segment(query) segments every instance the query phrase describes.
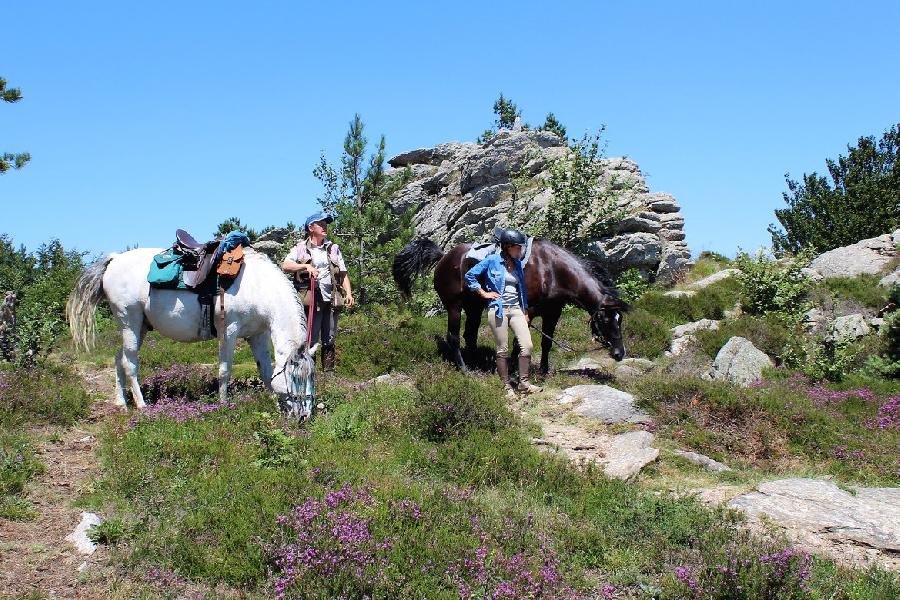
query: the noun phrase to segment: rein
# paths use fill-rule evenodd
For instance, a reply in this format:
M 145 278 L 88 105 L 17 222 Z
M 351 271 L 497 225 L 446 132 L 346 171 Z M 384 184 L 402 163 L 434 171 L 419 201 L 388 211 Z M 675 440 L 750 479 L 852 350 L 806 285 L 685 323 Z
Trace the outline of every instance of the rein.
M 539 333 L 545 338 L 549 340 L 554 344 L 570 352 L 576 352 L 578 351 L 567 344 L 555 339 L 548 335 L 535 325 L 529 321 L 528 326 Z
M 309 348 L 312 340 L 312 332 L 313 314 L 315 302 L 315 293 L 316 277 L 314 273 L 310 273 L 310 277 L 309 306 L 307 322 L 307 332 L 306 347 Z

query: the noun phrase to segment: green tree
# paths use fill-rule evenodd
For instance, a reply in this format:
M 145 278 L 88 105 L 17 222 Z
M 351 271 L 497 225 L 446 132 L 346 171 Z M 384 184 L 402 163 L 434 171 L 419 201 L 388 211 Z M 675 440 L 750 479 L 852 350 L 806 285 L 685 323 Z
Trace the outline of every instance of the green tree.
M 493 105 L 493 111 L 495 115 L 495 119 L 492 127 L 484 131 L 476 140 L 480 143 L 484 143 L 488 141 L 496 134 L 499 129 L 513 129 L 517 117 L 521 118 L 521 111 L 513 101 L 504 97 L 501 91 L 500 95 Z M 528 125 L 522 126 L 527 129 Z
M 0 155 L 0 174 L 4 173 L 11 168 L 20 169 L 31 159 L 30 153 L 13 153 L 5 152 Z M 20 89 L 16 88 L 8 88 L 6 80 L 0 77 L 0 99 L 8 103 L 17 103 L 22 97 Z
M 839 155 L 837 160 L 826 159 L 828 177 L 816 173 L 804 174 L 801 182 L 792 180 L 785 174 L 788 190 L 782 195 L 788 208 L 774 210 L 783 230 L 773 224 L 768 227 L 776 254 L 797 253 L 806 247 L 822 252 L 892 231 L 900 226 L 900 163 L 897 159 L 900 146 L 900 123 L 887 130 L 879 141 L 873 136 L 859 138 L 856 146 L 848 146 L 848 156 Z
M 558 134 L 563 140 L 567 140 L 567 133 L 566 129 L 556 118 L 554 114 L 551 112 L 546 115 L 544 124 L 538 129 Z
M 398 300 L 399 296 L 391 278 L 384 275 L 390 272 L 390 259 L 413 237 L 412 212 L 401 215 L 394 214 L 389 203 L 390 196 L 410 179 L 409 169 L 390 177 L 385 173 L 385 138 L 382 134 L 374 152 L 366 159 L 368 142 L 364 134 L 364 123 L 358 113 L 350 123 L 344 142 L 339 171 L 330 165 L 323 154 L 312 173 L 322 183 L 323 192 L 318 200 L 324 211 L 335 214 L 336 218 L 333 228 L 340 244 L 351 279 L 354 283 L 357 300 L 360 304 Z
M 232 231 L 238 230 L 244 232 L 253 243 L 259 236 L 259 233 L 254 229 L 244 225 L 238 217 L 230 217 L 218 225 L 214 235 L 216 237 L 230 233 Z

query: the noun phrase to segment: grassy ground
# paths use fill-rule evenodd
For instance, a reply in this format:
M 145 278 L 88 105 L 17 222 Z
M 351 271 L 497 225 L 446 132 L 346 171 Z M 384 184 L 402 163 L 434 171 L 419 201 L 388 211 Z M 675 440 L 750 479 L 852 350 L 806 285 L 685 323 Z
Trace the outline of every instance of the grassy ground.
M 151 335 L 141 352 L 142 369 L 161 401 L 144 414 L 110 416 L 99 438 L 100 476 L 78 499 L 79 506 L 96 510 L 109 519 L 97 533 L 120 568 L 109 573 L 108 591 L 115 597 L 392 597 L 879 598 L 900 596 L 898 578 L 878 570 L 849 570 L 796 550 L 775 534 L 749 534 L 734 514 L 704 505 L 681 491 L 700 488 L 745 487 L 762 479 L 793 474 L 829 475 L 846 484 L 898 485 L 898 430 L 878 426 L 881 407 L 900 391 L 896 382 L 854 374 L 839 384 L 821 385 L 788 371 L 777 371 L 751 390 L 663 372 L 613 384 L 631 390 L 655 419 L 662 458 L 631 484 L 608 480 L 593 468 L 578 469 L 530 444 L 537 431 L 501 399 L 494 375 L 451 371 L 440 353 L 446 318 L 382 312 L 343 315 L 338 344 L 338 377 L 319 380 L 319 399 L 326 407 L 311 424 L 299 428 L 279 419 L 273 399 L 252 385 L 255 364 L 245 345 L 236 356 L 233 403 L 220 406 L 209 392 L 216 342 L 182 345 Z M 20 433 L 27 424 L 69 424 L 85 416 L 89 401 L 82 388 L 57 383 L 76 380 L 70 367 L 53 362 L 29 378 L 8 370 L 1 375 L 15 393 L 0 394 L 0 442 L 6 457 L 22 456 L 23 465 L 3 459 L 3 518 L 28 518 L 28 480 L 41 470 L 34 450 L 39 440 Z M 721 319 L 740 297 L 734 280 L 725 280 L 688 299 L 672 299 L 652 290 L 636 301 L 626 319 L 626 340 L 631 356 L 657 357 L 668 345 L 670 327 L 701 318 Z M 699 341 L 698 352 L 711 358 L 731 335 L 743 335 L 777 356 L 788 334 L 763 318 L 741 317 Z M 584 312 L 567 309 L 556 334 L 579 351 L 595 351 Z M 690 448 L 731 464 L 735 471 L 714 476 L 672 455 L 674 448 Z M 77 358 L 95 368 L 111 366 L 118 339 L 108 323 L 101 323 L 98 351 Z M 825 290 L 835 298 L 871 306 L 877 303 L 869 282 L 845 282 Z M 412 376 L 409 385 L 359 386 L 362 381 L 392 370 Z M 557 371 L 544 383 L 554 390 L 595 379 Z M 726 264 L 710 256 L 688 278 L 694 281 Z M 558 367 L 578 355 L 556 350 L 551 363 Z M 481 329 L 482 354 L 491 355 L 490 335 Z

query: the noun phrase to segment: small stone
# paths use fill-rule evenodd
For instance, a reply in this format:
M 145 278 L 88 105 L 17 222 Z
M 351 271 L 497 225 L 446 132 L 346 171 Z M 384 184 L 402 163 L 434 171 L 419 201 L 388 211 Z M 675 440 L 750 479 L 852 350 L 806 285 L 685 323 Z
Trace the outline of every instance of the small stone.
M 76 547 L 76 549 L 80 554 L 89 555 L 94 553 L 97 547 L 95 543 L 88 538 L 87 532 L 92 526 L 101 524 L 103 519 L 94 513 L 86 512 L 82 512 L 80 522 L 72 533 L 67 536 L 66 540 L 72 542 Z
M 663 295 L 668 297 L 679 298 L 689 298 L 695 296 L 698 292 L 694 290 L 671 290 L 664 293 Z
M 851 340 L 860 338 L 870 333 L 871 329 L 867 323 L 865 317 L 859 313 L 852 314 L 838 317 L 832 322 L 830 338 L 838 340 Z
M 632 431 L 614 436 L 606 448 L 605 456 L 601 461 L 604 465 L 604 473 L 611 478 L 627 480 L 638 474 L 643 467 L 657 459 L 659 455 L 659 450 L 650 446 L 654 441 L 655 437 L 652 433 L 645 431 Z

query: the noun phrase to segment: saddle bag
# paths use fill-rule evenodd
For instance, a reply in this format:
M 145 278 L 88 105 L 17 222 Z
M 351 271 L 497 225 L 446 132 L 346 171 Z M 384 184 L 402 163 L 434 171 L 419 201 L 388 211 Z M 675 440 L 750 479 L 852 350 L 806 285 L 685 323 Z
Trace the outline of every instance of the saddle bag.
M 177 288 L 180 284 L 183 272 L 183 255 L 176 254 L 171 250 L 166 250 L 154 256 L 148 274 L 147 279 L 152 287 L 169 288 Z
M 235 248 L 223 254 L 216 271 L 218 275 L 228 278 L 235 278 L 239 273 L 244 260 L 244 253 L 242 245 L 237 245 Z

